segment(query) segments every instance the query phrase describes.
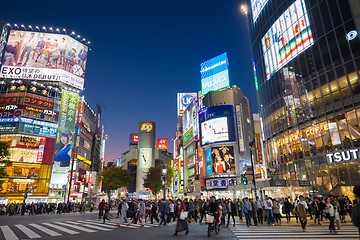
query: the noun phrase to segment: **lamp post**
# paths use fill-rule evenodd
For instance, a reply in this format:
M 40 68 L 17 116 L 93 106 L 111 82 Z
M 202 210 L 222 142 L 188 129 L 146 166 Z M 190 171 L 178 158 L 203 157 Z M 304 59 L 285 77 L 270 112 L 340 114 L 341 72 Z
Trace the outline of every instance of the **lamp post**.
M 254 198 L 256 198 L 256 187 L 255 172 L 255 168 L 253 158 L 253 154 L 252 149 L 255 144 L 255 139 L 254 139 L 249 143 L 250 149 L 250 156 L 252 168 L 253 183 L 254 187 Z
M 166 179 L 167 167 L 165 163 L 164 163 L 162 167 L 163 183 L 163 199 L 166 199 Z

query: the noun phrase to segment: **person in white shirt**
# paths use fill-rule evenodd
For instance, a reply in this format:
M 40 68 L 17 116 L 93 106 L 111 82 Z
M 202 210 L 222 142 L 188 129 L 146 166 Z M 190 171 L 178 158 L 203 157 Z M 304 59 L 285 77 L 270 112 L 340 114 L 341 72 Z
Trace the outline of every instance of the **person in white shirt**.
M 263 210 L 262 212 L 263 208 L 262 210 L 263 206 L 263 202 L 258 198 L 260 197 L 256 197 L 256 199 L 255 203 L 257 207 L 257 214 L 258 222 L 259 224 L 263 224 Z
M 17 66 L 21 66 L 23 61 L 23 59 L 26 53 L 26 59 L 24 63 L 23 62 L 23 66 L 27 66 L 26 65 L 29 59 L 30 55 L 31 52 L 37 43 L 37 37 L 36 37 L 34 32 L 31 32 L 33 33 L 28 34 L 26 38 L 24 39 L 22 49 L 22 53 L 20 59 L 20 60 L 17 64 Z
M 268 223 L 268 227 L 270 227 L 270 224 L 273 225 L 274 219 L 274 217 L 272 209 L 273 205 L 272 200 L 267 196 L 269 195 L 265 195 L 264 206 L 266 212 L 267 222 Z
M 58 47 L 60 51 L 60 63 L 58 64 L 63 64 L 64 62 L 64 57 L 66 52 L 67 44 L 65 41 L 67 40 L 64 38 L 62 38 L 58 45 Z
M 128 218 L 127 217 L 127 212 L 129 208 L 129 206 L 127 202 L 127 200 L 123 201 L 122 200 L 122 204 L 121 215 L 119 224 L 115 225 L 119 227 L 120 227 L 120 224 L 122 224 L 124 220 L 125 220 L 128 226 L 130 226 L 130 222 Z

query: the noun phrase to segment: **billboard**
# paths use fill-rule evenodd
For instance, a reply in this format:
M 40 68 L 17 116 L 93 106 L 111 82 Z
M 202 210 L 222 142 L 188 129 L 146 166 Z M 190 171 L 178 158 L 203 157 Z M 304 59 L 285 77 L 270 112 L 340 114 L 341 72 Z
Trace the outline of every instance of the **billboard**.
M 157 149 L 167 149 L 168 147 L 168 139 L 164 138 L 160 138 L 158 139 L 157 140 Z
M 212 171 L 214 173 L 234 173 L 236 172 L 235 168 L 234 151 L 234 147 L 232 146 L 223 146 L 221 147 L 212 147 L 211 150 Z
M 202 94 L 204 95 L 211 91 L 216 91 L 223 88 L 228 87 L 230 84 L 229 80 L 228 67 L 228 61 L 227 54 L 226 52 L 222 54 L 200 64 L 201 71 L 200 69 L 201 76 Z
M 236 115 L 238 131 L 239 149 L 240 152 L 242 152 L 246 151 L 244 142 L 243 129 L 242 119 L 241 112 L 242 114 L 242 109 L 241 105 L 236 105 Z
M 78 94 L 67 91 L 63 91 L 62 101 L 58 127 L 58 132 L 55 145 L 53 167 L 52 166 L 51 184 L 65 185 L 68 180 L 70 161 L 72 157 L 73 136 L 75 129 L 76 112 L 78 103 Z
M 269 0 L 251 0 L 251 6 L 253 21 L 253 23 L 255 23 L 259 15 Z
M 182 116 L 183 126 L 183 133 L 184 133 L 191 129 L 194 125 L 196 128 L 197 115 L 196 108 L 195 104 L 197 103 L 194 101 L 192 101 L 184 111 Z M 197 131 L 195 127 L 195 135 Z
M 144 171 L 144 172 L 148 170 L 151 166 L 152 168 L 152 153 L 153 149 L 149 148 L 140 148 L 139 153 L 139 157 L 138 167 Z
M 202 109 L 199 113 L 201 146 L 214 143 L 223 142 L 235 141 L 234 118 L 233 105 L 222 105 L 220 106 L 215 106 L 207 108 Z
M 191 102 L 197 95 L 196 93 L 177 93 L 177 116 L 181 117 L 184 111 Z
M 205 151 L 206 159 L 206 175 L 208 175 L 212 174 L 212 167 L 211 152 L 211 148 L 209 148 Z
M 308 48 L 314 43 L 304 0 L 296 0 L 275 22 L 267 32 L 262 39 L 262 45 L 266 71 L 266 78 L 267 80 L 281 68 L 295 57 Z
M 88 50 L 87 46 L 72 38 L 67 35 L 62 34 L 38 32 L 14 30 L 11 30 L 9 36 L 6 47 L 6 52 L 3 59 L 0 77 L 7 79 L 24 79 L 42 81 L 54 81 L 63 82 L 76 88 L 82 90 L 84 85 L 84 78 L 86 66 Z

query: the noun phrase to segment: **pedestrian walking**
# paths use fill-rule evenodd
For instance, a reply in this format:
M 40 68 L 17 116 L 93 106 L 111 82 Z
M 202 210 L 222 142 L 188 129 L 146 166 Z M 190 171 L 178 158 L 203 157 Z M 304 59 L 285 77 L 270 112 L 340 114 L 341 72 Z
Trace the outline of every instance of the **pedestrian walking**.
M 159 208 L 160 218 L 161 220 L 159 224 L 160 227 L 162 223 L 165 227 L 166 225 L 166 212 L 167 208 L 166 210 L 167 207 L 165 203 L 165 201 L 166 200 L 162 199 L 161 198 Z
M 265 195 L 264 206 L 264 210 L 265 208 L 266 215 L 268 226 L 269 228 L 271 223 L 272 226 L 273 225 L 274 219 L 274 217 L 272 209 L 273 205 L 272 200 L 267 196 L 269 195 Z
M 251 224 L 251 215 L 252 207 L 250 203 L 249 204 L 248 199 L 247 197 L 243 199 L 242 210 L 243 214 L 244 213 L 246 221 L 247 226 L 248 228 Z
M 301 225 L 303 231 L 305 232 L 306 230 L 307 219 L 306 214 L 308 207 L 306 201 L 304 201 L 304 197 L 301 195 L 299 198 L 299 200 L 295 206 L 297 209 L 297 210 Z
M 353 192 L 355 196 L 356 202 L 352 207 L 351 214 L 352 224 L 353 222 L 354 226 L 358 227 L 359 233 L 359 239 L 360 237 L 360 185 L 358 185 L 353 188 Z M 355 200 L 354 201 L 355 203 Z
M 332 232 L 332 231 L 336 232 L 335 225 L 335 208 L 331 201 L 330 197 L 327 197 L 324 211 L 326 213 L 327 217 L 329 220 L 330 221 L 329 226 L 329 231 Z
M 258 196 L 257 195 L 255 203 L 256 205 L 256 209 L 258 222 L 259 224 L 263 224 L 263 204 L 261 200 L 260 200 Z
M 315 198 L 312 204 L 312 208 L 314 209 L 315 219 L 314 217 L 314 222 L 316 225 L 316 220 L 318 220 L 318 225 L 321 225 L 320 220 L 321 208 L 319 198 Z
M 110 208 L 108 204 L 105 204 L 103 218 L 103 222 L 105 225 L 105 220 L 111 221 L 110 220 L 110 214 L 111 216 L 110 212 Z
M 187 221 L 186 217 L 187 213 L 185 204 L 179 199 L 177 200 L 178 208 L 178 213 L 179 217 L 178 218 L 176 227 L 174 235 L 178 235 L 178 232 L 186 231 L 185 234 L 188 234 L 189 232 L 188 224 Z
M 228 228 L 230 221 L 230 217 L 232 217 L 233 221 L 233 226 L 235 226 L 235 213 L 236 209 L 235 205 L 231 200 L 230 198 L 227 202 L 226 200 L 227 214 L 228 214 L 227 225 Z
M 275 220 L 277 225 L 281 225 L 281 218 L 280 207 L 279 202 L 275 199 L 273 199 L 273 210 L 274 220 Z
M 90 212 L 92 212 L 94 208 L 94 204 L 91 200 L 90 205 Z
M 139 214 L 138 215 L 138 219 L 141 225 L 141 227 L 144 227 L 145 221 L 145 205 L 142 199 L 140 199 L 139 202 L 138 206 L 138 210 Z
M 105 207 L 105 200 L 104 199 L 99 203 L 98 207 L 99 213 L 99 218 L 100 220 L 103 215 Z
M 291 220 L 291 215 L 290 215 L 292 208 L 293 210 L 293 205 L 291 203 L 288 198 L 285 198 L 284 203 L 284 213 L 286 216 L 287 223 L 289 223 Z
M 119 227 L 120 227 L 120 223 L 121 225 L 124 221 L 125 220 L 127 224 L 127 226 L 130 226 L 130 222 L 128 218 L 127 217 L 127 211 L 129 210 L 129 206 L 127 202 L 128 202 L 126 198 L 124 202 L 123 200 L 122 203 L 121 215 L 120 219 L 119 224 L 115 225 Z

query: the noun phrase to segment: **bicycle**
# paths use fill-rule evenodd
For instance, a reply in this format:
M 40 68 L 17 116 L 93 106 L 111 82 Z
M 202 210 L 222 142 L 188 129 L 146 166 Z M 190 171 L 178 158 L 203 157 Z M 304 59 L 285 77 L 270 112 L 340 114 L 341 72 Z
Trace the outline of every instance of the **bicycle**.
M 216 234 L 218 234 L 220 230 L 220 228 L 218 218 L 217 218 L 212 214 L 206 214 L 205 222 L 208 223 L 208 237 L 212 236 L 211 235 L 211 232 L 215 231 Z

